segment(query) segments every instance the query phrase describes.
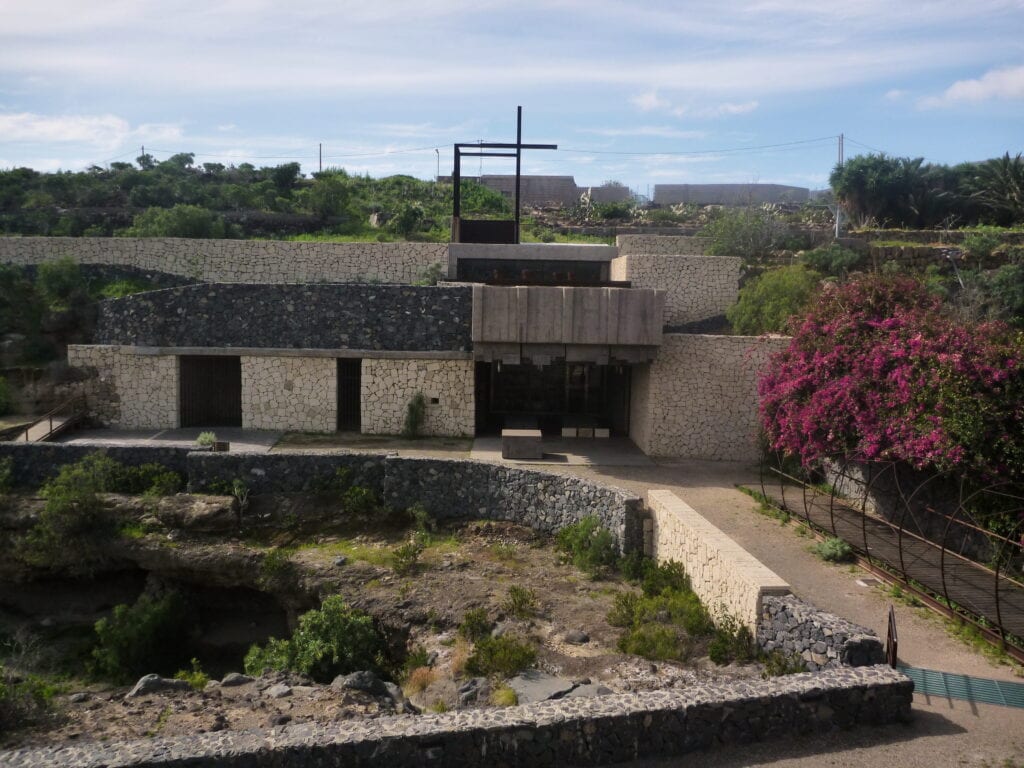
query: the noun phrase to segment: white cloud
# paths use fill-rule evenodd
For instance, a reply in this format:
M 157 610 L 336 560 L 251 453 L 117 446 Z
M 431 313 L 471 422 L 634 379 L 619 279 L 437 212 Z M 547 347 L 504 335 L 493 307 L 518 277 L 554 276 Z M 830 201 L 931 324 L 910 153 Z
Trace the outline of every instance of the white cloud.
M 84 144 L 100 150 L 113 150 L 129 140 L 158 141 L 178 141 L 181 136 L 180 126 L 168 124 L 141 124 L 134 128 L 124 119 L 113 114 L 91 115 L 65 115 L 51 116 L 25 112 L 0 114 L 0 135 L 8 142 L 45 144 L 60 143 Z
M 637 127 L 614 128 L 588 128 L 578 129 L 578 132 L 613 138 L 630 136 L 677 139 L 701 139 L 707 136 L 706 132 L 693 130 L 682 130 L 665 126 L 635 126 Z
M 666 109 L 671 106 L 671 102 L 658 96 L 656 91 L 652 90 L 631 98 L 629 101 L 642 111 L 650 111 L 658 109 Z
M 919 102 L 919 106 L 924 109 L 948 107 L 963 103 L 974 104 L 986 101 L 1011 101 L 1024 100 L 1024 65 L 990 70 L 979 78 L 956 81 L 940 95 L 923 98 Z
M 898 102 L 902 101 L 907 97 L 908 93 L 906 90 L 898 89 L 891 89 L 884 94 L 884 100 L 892 102 Z
M 746 114 L 754 111 L 759 107 L 759 103 L 756 99 L 740 103 L 726 102 L 720 104 L 694 108 L 686 106 L 677 106 L 671 112 L 678 117 L 686 116 L 699 118 L 712 119 L 727 116 Z

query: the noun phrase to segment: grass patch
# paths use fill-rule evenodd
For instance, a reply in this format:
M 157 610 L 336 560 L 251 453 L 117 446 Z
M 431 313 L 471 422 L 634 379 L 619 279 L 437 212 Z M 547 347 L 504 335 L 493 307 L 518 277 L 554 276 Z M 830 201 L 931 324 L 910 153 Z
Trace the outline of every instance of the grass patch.
M 489 636 L 493 627 L 493 623 L 489 618 L 486 609 L 479 607 L 468 610 L 464 615 L 463 618 L 457 629 L 459 636 L 470 642 L 475 642 Z
M 494 689 L 490 697 L 490 701 L 494 706 L 505 707 L 514 706 L 518 704 L 518 698 L 516 692 L 511 688 L 507 686 L 500 686 Z
M 854 561 L 854 554 L 852 549 L 848 543 L 842 539 L 837 537 L 830 537 L 819 542 L 814 546 L 812 551 L 822 559 L 828 562 L 839 563 L 844 563 Z
M 787 525 L 791 518 L 789 513 L 775 505 L 771 499 L 759 491 L 737 484 L 736 489 L 755 500 L 758 504 L 756 511 L 760 514 L 773 519 L 779 520 L 782 525 Z
M 478 641 L 466 662 L 465 669 L 468 674 L 479 676 L 489 676 L 493 675 L 508 678 L 533 665 L 536 660 L 536 649 L 530 643 L 508 635 L 497 637 L 485 637 Z

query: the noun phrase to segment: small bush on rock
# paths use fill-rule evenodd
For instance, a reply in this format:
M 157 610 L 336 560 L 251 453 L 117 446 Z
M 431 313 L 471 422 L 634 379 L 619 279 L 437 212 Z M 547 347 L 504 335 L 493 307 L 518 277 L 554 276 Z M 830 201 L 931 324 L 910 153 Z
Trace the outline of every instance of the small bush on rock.
M 485 637 L 477 642 L 466 664 L 465 671 L 472 675 L 485 676 L 495 675 L 508 678 L 533 665 L 536 660 L 536 650 L 531 644 L 508 635 L 497 637 Z
M 534 617 L 538 610 L 538 599 L 534 590 L 516 585 L 512 585 L 509 590 L 508 596 L 501 608 L 508 614 L 518 619 L 528 619 Z
M 780 676 L 799 673 L 807 671 L 806 662 L 797 654 L 788 655 L 777 649 L 769 653 L 764 659 L 764 669 L 761 676 L 765 679 Z
M 387 665 L 386 643 L 368 614 L 348 606 L 340 596 L 331 596 L 324 601 L 320 609 L 314 609 L 302 615 L 290 640 L 270 639 L 264 648 L 253 644 L 245 658 L 244 666 L 247 674 L 257 676 L 268 670 L 289 670 L 308 675 L 318 682 L 330 682 L 335 676 L 361 670 L 384 671 Z
M 622 636 L 616 645 L 621 652 L 637 655 L 653 660 L 665 660 L 686 661 L 693 655 L 694 642 L 676 627 L 665 624 L 650 623 L 639 625 Z

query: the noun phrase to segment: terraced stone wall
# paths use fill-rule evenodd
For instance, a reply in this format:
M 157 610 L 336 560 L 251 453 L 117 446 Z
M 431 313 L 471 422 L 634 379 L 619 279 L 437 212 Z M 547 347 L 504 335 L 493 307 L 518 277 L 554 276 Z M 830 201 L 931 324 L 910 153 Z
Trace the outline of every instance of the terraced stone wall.
M 0 263 L 37 264 L 70 256 L 76 263 L 127 266 L 174 275 L 199 282 L 278 283 L 342 282 L 358 281 L 411 284 L 421 279 L 432 264 L 447 265 L 447 243 L 388 243 L 366 242 L 349 243 L 151 238 L 0 237 Z

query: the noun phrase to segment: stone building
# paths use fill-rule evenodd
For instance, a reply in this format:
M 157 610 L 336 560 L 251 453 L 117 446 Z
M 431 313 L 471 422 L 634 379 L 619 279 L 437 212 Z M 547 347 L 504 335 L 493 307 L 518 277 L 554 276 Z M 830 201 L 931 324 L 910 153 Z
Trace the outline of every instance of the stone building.
M 629 436 L 646 454 L 744 460 L 755 457 L 756 373 L 778 341 L 685 332 L 721 315 L 737 299 L 740 259 L 703 255 L 703 243 L 693 238 L 621 236 L 615 246 L 394 243 L 312 243 L 146 239 L 0 238 L 0 262 L 28 264 L 68 255 L 83 263 L 183 278 L 187 284 L 102 302 L 95 344 L 70 346 L 68 363 L 86 372 L 90 412 L 100 422 L 125 428 L 240 427 L 325 432 L 343 430 L 400 433 L 410 399 L 421 392 L 426 401 L 425 433 L 436 435 L 496 434 L 503 426 L 533 426 L 549 433 L 596 439 L 607 434 Z M 416 285 L 427 273 L 442 276 L 437 285 Z

